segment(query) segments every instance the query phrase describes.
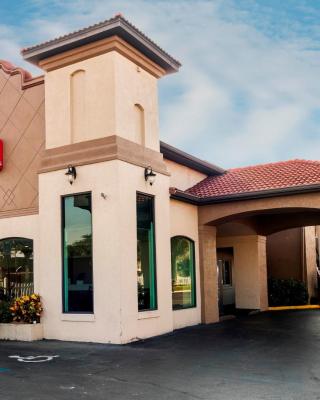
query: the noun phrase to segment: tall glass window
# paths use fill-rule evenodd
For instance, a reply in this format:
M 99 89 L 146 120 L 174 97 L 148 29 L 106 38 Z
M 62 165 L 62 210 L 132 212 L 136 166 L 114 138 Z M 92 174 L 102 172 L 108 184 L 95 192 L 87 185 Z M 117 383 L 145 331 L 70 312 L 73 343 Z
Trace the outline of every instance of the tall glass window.
M 171 239 L 171 249 L 172 271 L 172 296 L 173 308 L 174 310 L 179 309 L 194 307 L 196 306 L 195 273 L 194 250 L 194 242 L 186 237 L 176 236 Z
M 155 244 L 154 221 L 154 197 L 138 193 L 137 194 L 137 274 L 138 296 L 138 307 L 139 311 L 148 310 L 153 310 L 157 308 L 156 278 L 155 255 Z
M 23 295 L 27 295 L 33 293 L 34 289 L 33 284 L 33 241 L 25 238 L 7 238 L 0 241 L 0 289 L 7 295 L 11 297 L 19 297 Z
M 63 221 L 63 310 L 65 313 L 72 312 L 93 313 L 93 279 L 92 256 L 92 216 L 91 193 L 81 194 L 63 197 L 62 201 Z

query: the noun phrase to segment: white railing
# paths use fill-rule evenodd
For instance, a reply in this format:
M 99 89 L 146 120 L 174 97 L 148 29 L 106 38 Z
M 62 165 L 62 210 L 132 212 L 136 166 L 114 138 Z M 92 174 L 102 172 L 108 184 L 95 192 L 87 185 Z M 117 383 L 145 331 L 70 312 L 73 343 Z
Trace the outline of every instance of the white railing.
M 175 285 L 190 285 L 191 283 L 191 278 L 189 277 L 185 277 L 177 276 L 175 281 Z
M 14 283 L 14 284 L 11 289 L 11 293 L 12 297 L 16 298 L 19 297 L 32 294 L 34 290 L 33 283 Z

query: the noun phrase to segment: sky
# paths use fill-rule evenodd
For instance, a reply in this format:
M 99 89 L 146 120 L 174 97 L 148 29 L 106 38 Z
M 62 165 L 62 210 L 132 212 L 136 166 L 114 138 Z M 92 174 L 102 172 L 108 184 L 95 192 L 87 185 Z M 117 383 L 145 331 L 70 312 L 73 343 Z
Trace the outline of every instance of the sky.
M 8 60 L 27 69 L 36 75 L 42 72 L 23 61 L 20 55 L 20 49 L 107 19 L 119 12 L 182 64 L 179 72 L 162 78 L 159 82 L 159 112 L 161 140 L 201 158 L 226 168 L 298 158 L 319 160 L 320 135 L 320 0 L 79 0 L 42 0 L 14 1 L 0 0 L 0 59 Z

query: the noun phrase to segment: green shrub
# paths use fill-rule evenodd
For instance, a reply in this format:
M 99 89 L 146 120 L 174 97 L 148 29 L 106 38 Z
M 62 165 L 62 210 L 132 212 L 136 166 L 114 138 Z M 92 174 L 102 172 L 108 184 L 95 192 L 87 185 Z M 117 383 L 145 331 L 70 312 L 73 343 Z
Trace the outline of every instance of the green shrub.
M 284 306 L 303 305 L 307 304 L 308 300 L 308 292 L 306 287 L 304 283 L 300 281 L 293 279 L 280 279 L 270 278 L 268 281 L 268 290 L 269 306 Z
M 12 322 L 13 317 L 12 316 L 10 309 L 11 304 L 9 301 L 1 300 L 0 301 L 0 323 L 7 323 Z
M 11 300 L 9 296 L 5 294 L 3 289 L 0 289 L 0 323 L 7 323 L 11 322 L 13 317 L 12 316 L 10 308 L 11 304 Z

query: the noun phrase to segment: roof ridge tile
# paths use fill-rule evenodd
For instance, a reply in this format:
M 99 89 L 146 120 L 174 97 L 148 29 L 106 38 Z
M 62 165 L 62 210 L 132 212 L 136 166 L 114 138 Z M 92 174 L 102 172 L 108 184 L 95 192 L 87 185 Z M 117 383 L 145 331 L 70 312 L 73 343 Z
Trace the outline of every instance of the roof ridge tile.
M 248 170 L 265 167 L 272 166 L 288 165 L 294 163 L 305 163 L 318 165 L 320 162 L 319 160 L 311 160 L 303 159 L 295 158 L 297 159 L 292 159 L 280 161 L 272 162 L 261 164 L 256 164 L 240 167 L 230 168 L 225 171 L 230 172 L 245 170 Z

